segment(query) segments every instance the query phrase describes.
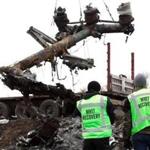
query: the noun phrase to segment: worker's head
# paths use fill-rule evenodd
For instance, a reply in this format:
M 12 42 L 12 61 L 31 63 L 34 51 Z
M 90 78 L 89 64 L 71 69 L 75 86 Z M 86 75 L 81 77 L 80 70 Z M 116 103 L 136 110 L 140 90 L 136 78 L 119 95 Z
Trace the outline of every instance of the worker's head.
M 90 81 L 88 85 L 87 89 L 88 87 L 88 92 L 98 92 L 102 89 L 101 88 L 100 84 L 96 81 L 92 81 L 91 82 Z
M 143 74 L 140 73 L 136 75 L 134 81 L 133 82 L 135 90 L 140 89 L 148 87 L 147 86 L 146 76 Z

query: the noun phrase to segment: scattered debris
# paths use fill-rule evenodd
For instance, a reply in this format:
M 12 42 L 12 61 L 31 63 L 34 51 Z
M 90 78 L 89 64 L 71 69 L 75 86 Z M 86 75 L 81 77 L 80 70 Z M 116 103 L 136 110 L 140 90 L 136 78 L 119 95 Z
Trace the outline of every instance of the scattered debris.
M 1 126 L 0 130 L 1 134 L 0 143 L 0 149 L 6 149 L 6 150 L 12 147 L 16 150 L 21 149 L 28 149 L 33 146 L 38 146 L 50 147 L 52 143 L 57 130 L 59 126 L 59 121 L 56 119 L 53 118 L 49 119 L 45 119 L 44 121 L 40 120 L 29 120 L 31 119 L 12 120 L 6 125 L 5 126 Z
M 1 116 L 0 121 L 0 125 L 2 124 L 6 124 L 10 121 L 7 119 L 4 118 L 6 117 L 2 118 Z
M 66 117 L 62 119 L 60 123 L 60 127 L 55 138 L 55 140 L 52 147 L 52 150 L 61 150 L 59 149 L 64 150 L 82 150 L 82 143 L 81 130 L 80 118 L 79 118 Z
M 0 149 L 5 150 L 71 150 L 82 150 L 82 144 L 80 118 L 72 118 L 71 115 L 75 107 L 75 102 L 82 97 L 82 93 L 78 94 L 69 89 L 66 89 L 63 84 L 58 83 L 54 86 L 49 85 L 36 81 L 36 75 L 32 73 L 29 69 L 34 66 L 41 66 L 41 62 L 45 61 L 53 63 L 55 58 L 59 57 L 63 59 L 63 63 L 69 67 L 72 70 L 76 68 L 84 70 L 94 67 L 94 59 L 85 59 L 69 54 L 68 49 L 72 47 L 77 43 L 86 38 L 92 36 L 95 38 L 101 38 L 102 33 L 123 33 L 130 35 L 134 31 L 134 27 L 131 23 L 134 19 L 131 13 L 126 14 L 123 10 L 124 10 L 126 6 L 122 4 L 118 9 L 120 15 L 119 17 L 119 21 L 106 21 L 102 25 L 102 21 L 99 16 L 99 10 L 88 5 L 84 13 L 85 21 L 81 21 L 74 25 L 69 20 L 65 8 L 59 7 L 54 11 L 54 20 L 59 30 L 54 39 L 48 36 L 34 27 L 30 27 L 27 32 L 38 42 L 44 47 L 44 49 L 16 63 L 9 66 L 0 67 L 0 73 L 2 76 L 2 80 L 10 89 L 14 90 L 14 89 L 18 90 L 22 93 L 23 97 L 10 99 L 1 99 L 0 106 L 0 116 L 9 117 L 9 113 L 15 115 L 20 119 L 15 120 L 9 119 L 11 120 L 4 119 L 0 120 Z M 111 145 L 121 147 L 117 141 L 120 143 L 122 136 L 121 134 L 122 130 L 122 125 L 120 125 L 123 121 L 123 114 L 121 109 L 116 110 L 116 116 L 118 119 L 114 125 L 114 136 Z M 105 95 L 111 95 L 111 98 L 117 98 L 121 100 L 125 97 L 121 95 L 114 95 L 108 91 Z M 130 6 L 127 7 L 130 13 Z
M 83 70 L 85 70 L 83 69 L 88 70 L 90 68 L 94 67 L 94 60 L 89 58 L 87 59 L 80 58 L 75 56 L 69 55 L 64 55 L 62 56 L 63 62 L 63 64 L 67 65 L 71 70 L 74 70 L 75 68 Z

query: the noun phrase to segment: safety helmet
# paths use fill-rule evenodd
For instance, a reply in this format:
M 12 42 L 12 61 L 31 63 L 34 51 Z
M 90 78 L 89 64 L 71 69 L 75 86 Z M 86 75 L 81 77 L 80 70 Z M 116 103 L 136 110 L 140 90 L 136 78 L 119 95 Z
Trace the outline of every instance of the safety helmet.
M 98 93 L 101 89 L 101 88 L 100 84 L 96 81 L 91 81 L 90 83 L 89 81 L 88 87 L 88 91 L 92 92 L 97 91 Z
M 144 74 L 140 73 L 138 74 L 137 74 L 133 82 L 134 86 L 137 87 L 143 88 L 146 87 L 147 84 L 146 77 Z

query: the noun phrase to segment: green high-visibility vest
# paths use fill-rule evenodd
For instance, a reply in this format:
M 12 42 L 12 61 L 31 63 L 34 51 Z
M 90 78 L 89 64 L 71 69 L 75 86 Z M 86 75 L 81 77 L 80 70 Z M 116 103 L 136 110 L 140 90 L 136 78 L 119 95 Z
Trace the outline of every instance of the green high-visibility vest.
M 108 115 L 106 110 L 107 104 L 107 97 L 99 95 L 94 95 L 96 96 L 93 96 L 88 99 L 83 99 L 77 102 L 77 107 L 81 114 L 82 124 L 82 135 L 84 139 L 88 139 L 103 138 L 112 136 L 112 131 L 110 119 Z
M 131 134 L 133 135 L 137 133 L 143 129 L 150 126 L 150 89 L 142 89 L 129 95 L 128 98 L 130 103 L 131 111 L 132 125 Z

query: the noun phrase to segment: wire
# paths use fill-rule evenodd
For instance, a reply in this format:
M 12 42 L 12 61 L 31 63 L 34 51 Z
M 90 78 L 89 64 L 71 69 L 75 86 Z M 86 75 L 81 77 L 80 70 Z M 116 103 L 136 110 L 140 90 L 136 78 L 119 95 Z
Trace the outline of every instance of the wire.
M 55 0 L 55 4 L 54 13 L 56 11 L 58 0 Z
M 72 87 L 74 91 L 74 77 L 72 71 L 73 70 L 70 70 L 72 79 Z
M 107 11 L 110 16 L 110 17 L 112 20 L 113 22 L 114 20 L 114 19 L 110 11 L 108 6 L 105 2 L 104 0 L 103 1 L 103 2 Z
M 75 86 L 78 82 L 78 80 L 75 84 L 75 79 L 73 73 L 73 72 L 70 68 L 70 71 L 72 79 L 72 89 L 75 90 Z M 75 70 L 75 74 L 77 74 L 77 70 Z
M 80 12 L 80 18 L 79 20 L 81 23 L 82 19 L 82 13 L 81 2 L 82 1 L 78 0 L 79 4 Z
M 58 71 L 58 66 L 57 65 L 59 64 L 56 64 L 56 68 L 57 78 L 59 80 L 65 80 L 67 76 L 65 76 L 62 78 L 61 79 Z M 61 70 L 62 68 L 62 63 L 61 65 Z
M 58 0 L 55 0 L 54 10 L 54 14 L 56 12 Z M 50 26 L 55 26 L 55 23 L 53 17 L 52 18 L 50 22 Z

